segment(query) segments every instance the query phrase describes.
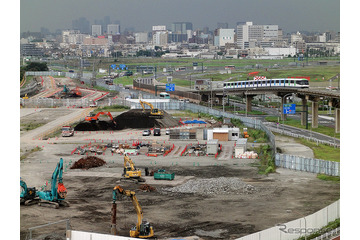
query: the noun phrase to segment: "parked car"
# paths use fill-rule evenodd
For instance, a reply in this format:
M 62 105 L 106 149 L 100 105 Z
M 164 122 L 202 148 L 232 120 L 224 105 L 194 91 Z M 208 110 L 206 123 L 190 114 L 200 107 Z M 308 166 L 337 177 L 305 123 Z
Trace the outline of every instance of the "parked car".
M 160 128 L 155 128 L 154 131 L 153 135 L 154 133 L 154 136 L 160 136 L 161 135 Z
M 143 132 L 143 136 L 150 136 L 151 134 L 151 130 L 144 130 Z

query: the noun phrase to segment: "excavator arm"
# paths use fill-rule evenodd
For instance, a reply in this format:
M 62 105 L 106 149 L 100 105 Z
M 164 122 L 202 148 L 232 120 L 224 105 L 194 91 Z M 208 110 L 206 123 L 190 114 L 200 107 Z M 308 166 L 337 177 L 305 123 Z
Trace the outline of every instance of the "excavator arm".
M 116 206 L 117 194 L 125 195 L 126 196 L 130 197 L 131 200 L 136 211 L 138 220 L 135 228 L 130 229 L 130 237 L 134 237 L 147 238 L 153 237 L 154 234 L 152 226 L 151 227 L 149 222 L 143 222 L 143 214 L 142 209 L 135 195 L 135 191 L 125 190 L 120 186 L 118 185 L 114 187 L 112 196 L 113 200 L 113 208 L 115 212 L 116 212 Z M 116 225 L 116 219 L 114 220 L 113 218 L 113 223 L 115 227 Z M 112 212 L 114 213 L 116 217 L 116 214 L 117 213 Z
M 164 113 L 160 110 L 156 108 L 154 108 L 152 104 L 148 102 L 140 100 L 141 101 L 139 101 L 143 109 L 143 112 L 145 112 L 145 108 L 144 104 L 148 105 L 150 108 L 150 116 L 154 117 L 163 118 Z
M 129 163 L 131 170 L 132 171 L 136 170 L 135 169 L 133 161 L 125 154 L 124 157 L 124 168 L 127 168 L 127 164 Z
M 115 125 L 116 123 L 113 118 L 113 117 L 110 112 L 98 112 L 96 115 L 92 116 L 88 116 L 84 119 L 87 121 L 96 121 L 98 120 L 100 115 L 108 115 L 111 120 Z

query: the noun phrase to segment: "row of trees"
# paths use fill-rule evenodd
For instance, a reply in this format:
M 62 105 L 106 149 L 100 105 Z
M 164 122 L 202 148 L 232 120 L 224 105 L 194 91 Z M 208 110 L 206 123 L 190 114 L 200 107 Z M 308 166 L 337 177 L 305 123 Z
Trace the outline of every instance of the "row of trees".
M 31 62 L 29 64 L 20 67 L 20 83 L 23 78 L 26 71 L 47 71 L 49 70 L 47 64 L 48 63 Z

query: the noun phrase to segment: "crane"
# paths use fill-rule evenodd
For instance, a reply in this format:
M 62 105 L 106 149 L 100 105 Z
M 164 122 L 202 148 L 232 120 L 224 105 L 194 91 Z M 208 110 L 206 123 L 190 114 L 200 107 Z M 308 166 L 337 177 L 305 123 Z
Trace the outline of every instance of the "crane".
M 135 179 L 139 182 L 145 182 L 145 179 L 141 178 L 141 171 L 140 169 L 136 169 L 133 162 L 125 152 L 124 157 L 124 171 L 123 176 L 127 179 Z
M 113 118 L 113 117 L 110 112 L 99 112 L 96 114 L 92 113 L 91 112 L 89 116 L 85 117 L 85 121 L 94 122 L 98 121 L 99 120 L 99 116 L 102 115 L 108 115 L 112 122 L 116 125 L 116 123 Z
M 149 222 L 143 220 L 143 214 L 142 209 L 135 195 L 135 191 L 125 190 L 120 186 L 118 185 L 113 188 L 113 192 L 112 197 L 113 198 L 112 205 L 112 216 L 111 233 L 116 236 L 116 205 L 117 195 L 119 194 L 124 195 L 130 197 L 131 200 L 134 206 L 135 210 L 136 211 L 138 220 L 136 225 L 130 229 L 130 237 L 143 238 L 150 238 L 154 236 L 154 232 L 152 227 Z
M 163 118 L 164 114 L 165 113 L 157 108 L 154 108 L 152 104 L 148 102 L 140 100 L 139 101 L 143 109 L 143 112 L 145 112 L 145 108 L 144 104 L 148 105 L 150 108 L 150 117 L 161 118 Z
M 42 206 L 52 206 L 59 209 L 59 205 L 65 206 L 69 207 L 69 203 L 65 200 L 67 193 L 67 191 L 63 183 L 63 177 L 62 179 L 63 169 L 63 160 L 61 157 L 60 160 L 57 165 L 52 175 L 51 184 L 51 190 L 41 191 L 37 191 L 36 194 L 39 198 L 40 200 L 39 205 Z

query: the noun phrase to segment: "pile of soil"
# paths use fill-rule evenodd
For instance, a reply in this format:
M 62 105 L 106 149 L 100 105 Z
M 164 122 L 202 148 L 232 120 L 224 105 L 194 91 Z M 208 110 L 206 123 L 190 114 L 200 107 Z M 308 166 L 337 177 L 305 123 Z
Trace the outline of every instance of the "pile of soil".
M 106 164 L 106 162 L 100 158 L 93 156 L 87 156 L 89 157 L 82 158 L 75 162 L 74 163 L 70 168 L 71 169 L 87 169 L 101 166 L 105 164 Z
M 108 130 L 120 130 L 128 128 L 147 128 L 145 129 L 154 128 L 166 128 L 170 127 L 179 126 L 179 121 L 175 119 L 169 114 L 165 112 L 162 119 L 150 117 L 150 110 L 143 112 L 142 109 L 133 109 L 125 112 L 114 118 L 115 124 L 111 121 L 107 121 L 89 122 L 83 122 L 74 127 L 76 131 L 85 131 Z

